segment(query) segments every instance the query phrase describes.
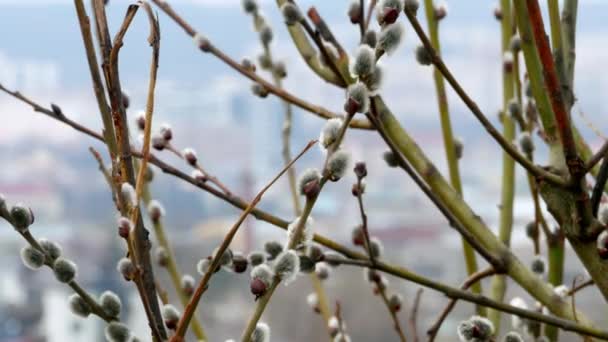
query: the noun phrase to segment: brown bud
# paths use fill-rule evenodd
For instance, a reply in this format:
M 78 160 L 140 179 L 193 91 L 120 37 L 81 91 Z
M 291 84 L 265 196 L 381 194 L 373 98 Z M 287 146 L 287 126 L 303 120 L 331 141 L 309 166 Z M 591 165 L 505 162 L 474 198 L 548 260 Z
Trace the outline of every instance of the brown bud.
M 248 260 L 242 255 L 238 254 L 234 254 L 232 260 L 232 268 L 235 273 L 242 273 L 246 271 L 248 266 Z
M 357 197 L 363 194 L 365 189 L 365 187 L 360 185 L 359 183 L 354 183 L 352 187 L 352 195 L 356 197 Z
M 367 176 L 367 172 L 366 163 L 361 161 L 356 163 L 354 168 L 354 172 L 358 178 L 363 178 Z
M 152 144 L 153 148 L 159 151 L 163 151 L 166 146 L 166 140 L 161 136 L 153 136 L 152 139 Z
M 361 226 L 358 226 L 354 228 L 352 232 L 352 243 L 357 246 L 363 246 L 365 241 L 364 234 L 363 230 Z
M 257 278 L 256 278 L 251 281 L 250 286 L 251 293 L 256 296 L 256 299 L 262 296 L 266 293 L 267 287 L 267 285 L 261 280 Z
M 51 108 L 54 114 L 59 117 L 63 116 L 63 114 L 61 108 L 57 105 L 53 103 L 51 103 Z
M 395 8 L 391 7 L 387 7 L 383 10 L 384 12 L 382 18 L 382 24 L 384 25 L 388 25 L 394 23 L 397 19 L 399 15 L 399 11 Z
M 320 185 L 319 180 L 316 179 L 309 182 L 304 185 L 303 190 L 304 195 L 308 198 L 312 198 L 318 195 L 320 191 Z
M 346 101 L 344 107 L 345 112 L 350 115 L 353 115 L 359 111 L 361 104 L 356 100 L 352 97 L 349 97 Z
M 352 24 L 357 24 L 362 20 L 361 15 L 361 8 L 358 2 L 352 2 L 350 6 L 348 11 L 348 15 Z

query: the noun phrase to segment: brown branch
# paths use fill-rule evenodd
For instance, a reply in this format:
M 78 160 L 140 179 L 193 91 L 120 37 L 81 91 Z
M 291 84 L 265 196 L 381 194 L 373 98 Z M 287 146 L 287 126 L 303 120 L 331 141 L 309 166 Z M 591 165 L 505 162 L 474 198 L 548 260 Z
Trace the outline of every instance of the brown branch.
M 322 245 L 343 255 L 349 259 L 341 257 L 336 258 L 326 257 L 327 261 L 348 265 L 371 268 L 375 269 L 402 279 L 408 280 L 443 293 L 449 297 L 467 301 L 519 316 L 557 326 L 565 330 L 572 331 L 608 340 L 608 332 L 601 331 L 577 324 L 571 321 L 517 308 L 506 304 L 494 301 L 486 297 L 457 289 L 422 277 L 403 268 L 379 261 L 374 267 L 365 255 L 361 254 L 318 234 L 314 234 L 313 240 Z M 251 204 L 238 197 L 226 195 L 220 191 L 206 184 L 197 181 L 191 177 L 151 154 L 149 162 L 157 167 L 165 173 L 172 175 L 197 187 L 243 210 Z M 0 89 L 33 107 L 35 111 L 45 114 L 82 132 L 103 142 L 103 136 L 63 116 L 58 116 L 50 110 L 42 107 L 16 92 L 11 92 L 0 86 Z M 289 222 L 259 209 L 254 209 L 249 213 L 256 218 L 264 221 L 284 230 L 288 228 Z M 141 157 L 138 151 L 133 150 L 132 154 L 136 157 Z M 491 261 L 492 255 L 485 256 L 483 249 L 479 252 Z M 471 238 L 469 233 L 463 230 L 462 234 Z M 501 264 L 499 259 L 493 260 L 499 267 Z M 388 145 L 394 150 L 392 142 Z M 453 224 L 459 224 L 455 220 Z
M 590 158 L 585 166 L 585 172 L 590 172 L 595 166 L 599 161 L 606 157 L 606 156 L 608 152 L 608 141 L 601 146 L 601 148 Z
M 434 341 L 439 330 L 446 317 L 447 317 L 456 304 L 457 299 L 453 297 L 441 313 L 437 320 L 427 331 L 428 341 L 430 342 Z M 496 274 L 497 273 L 494 269 L 490 267 L 479 271 L 473 274 L 464 281 L 460 288 L 463 290 L 466 290 L 474 284 L 485 278 Z
M 502 148 L 506 152 L 516 161 L 529 172 L 538 178 L 563 187 L 569 184 L 560 176 L 547 171 L 536 165 L 519 152 L 513 144 L 505 139 L 500 132 L 496 129 L 477 105 L 468 95 L 456 79 L 433 47 L 431 42 L 424 31 L 414 13 L 408 11 L 404 11 L 407 17 L 427 51 L 433 63 L 452 87 L 465 104 L 486 130 Z
M 573 295 L 579 291 L 587 287 L 594 285 L 594 280 L 590 278 L 590 279 L 587 280 L 577 285 L 572 287 L 573 288 L 569 290 L 567 294 L 568 296 L 572 296 Z
M 221 257 L 228 248 L 242 223 L 261 200 L 265 192 L 301 157 L 316 143 L 315 139 L 307 144 L 304 148 L 291 162 L 284 166 L 282 170 L 259 192 L 245 210 L 241 214 L 237 221 L 226 235 L 224 239 L 216 251 L 209 268 L 200 282 L 186 307 L 177 327 L 176 332 L 170 341 L 182 341 L 191 318 L 194 313 L 200 299 L 207 288 L 210 280 L 215 271 L 220 265 Z
M 374 12 L 374 8 L 377 2 L 377 0 L 371 0 L 368 7 L 367 16 L 365 17 L 364 30 L 365 32 L 369 27 L 369 26 L 371 19 L 372 13 Z M 363 18 L 360 19 L 363 20 Z
M 254 72 L 245 68 L 218 48 L 209 41 L 209 45 L 205 47 L 205 51 L 200 51 L 210 53 L 244 76 L 255 82 L 260 84 L 271 93 L 292 104 L 325 119 L 329 119 L 342 116 L 325 108 L 306 101 L 281 88 L 275 86 L 258 75 Z M 156 0 L 152 0 L 156 5 L 179 25 L 189 36 L 194 37 L 197 33 L 186 21 L 173 10 L 166 1 Z M 350 127 L 362 129 L 372 129 L 371 125 L 368 121 L 356 119 L 351 122 Z
M 410 331 L 412 336 L 413 336 L 413 342 L 418 342 L 417 321 L 419 311 L 419 307 L 421 299 L 423 292 L 423 288 L 419 288 L 416 292 L 415 298 L 412 307 L 409 320 Z

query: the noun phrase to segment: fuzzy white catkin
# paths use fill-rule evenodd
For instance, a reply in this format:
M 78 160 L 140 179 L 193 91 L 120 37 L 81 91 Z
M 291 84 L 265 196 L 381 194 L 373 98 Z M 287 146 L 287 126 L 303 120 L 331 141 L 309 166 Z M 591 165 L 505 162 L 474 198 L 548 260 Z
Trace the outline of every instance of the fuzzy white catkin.
M 75 315 L 85 318 L 89 316 L 91 312 L 91 308 L 88 303 L 85 302 L 84 299 L 77 294 L 73 294 L 68 297 L 68 302 L 71 312 Z
M 294 242 L 296 247 L 303 246 L 307 246 L 311 244 L 313 237 L 314 233 L 312 228 L 314 221 L 312 217 L 308 217 L 302 229 L 302 232 L 298 241 Z M 296 231 L 300 223 L 301 218 L 298 217 L 288 225 L 287 231 L 287 235 L 288 241 L 294 240 Z
M 377 44 L 376 49 L 385 52 L 390 55 L 398 48 L 401 43 L 403 39 L 404 33 L 404 27 L 401 22 L 396 22 L 385 27 L 380 33 Z
M 300 270 L 300 260 L 298 256 L 294 250 L 287 250 L 278 255 L 273 264 L 273 270 L 275 274 L 279 276 L 286 285 L 290 283 L 295 279 L 297 275 Z
M 256 325 L 256 327 L 252 333 L 251 338 L 251 342 L 269 342 L 270 340 L 270 327 L 265 323 L 261 322 Z
M 289 2 L 285 2 L 281 7 L 281 12 L 283 16 L 284 20 L 287 25 L 292 25 L 300 21 L 303 17 L 301 12 L 299 8 L 294 4 Z
M 374 72 L 376 62 L 376 58 L 374 50 L 367 44 L 359 45 L 359 46 L 356 52 L 350 68 L 351 74 L 355 77 L 362 77 L 370 75 Z
M 509 304 L 515 307 L 526 310 L 528 307 L 527 303 L 521 298 L 519 297 L 514 297 L 510 302 Z M 511 317 L 511 325 L 513 329 L 519 329 L 523 326 L 523 322 L 521 318 L 519 316 L 513 315 Z
M 162 311 L 162 316 L 165 321 L 177 321 L 179 320 L 181 315 L 177 308 L 171 304 L 167 304 L 163 306 Z
M 306 298 L 306 301 L 309 306 L 314 309 L 319 305 L 319 299 L 317 294 L 313 292 L 313 293 L 308 294 Z
M 131 340 L 132 336 L 130 329 L 124 324 L 119 322 L 111 322 L 106 326 L 105 331 L 105 337 L 108 342 L 127 342 Z
M 250 277 L 253 279 L 258 279 L 268 286 L 272 281 L 274 277 L 274 273 L 272 269 L 266 264 L 261 264 L 259 265 L 254 267 L 250 273 Z
M 327 169 L 330 175 L 330 179 L 333 181 L 336 181 L 342 178 L 350 168 L 351 160 L 351 155 L 349 152 L 342 150 L 338 150 L 331 155 L 328 160 L 327 165 Z
M 326 149 L 334 143 L 338 138 L 339 133 L 342 126 L 344 122 L 342 118 L 333 118 L 328 120 L 327 120 L 321 131 L 319 138 L 320 144 L 322 148 Z
M 123 200 L 127 202 L 131 207 L 135 207 L 137 204 L 137 199 L 136 192 L 132 185 L 128 182 L 124 182 L 121 186 L 121 192 Z
M 301 195 L 305 195 L 306 189 L 307 184 L 308 184 L 315 181 L 319 182 L 321 178 L 321 174 L 318 169 L 310 168 L 305 170 L 300 174 L 300 175 L 298 179 L 298 190 Z
M 100 297 L 99 301 L 102 308 L 107 315 L 111 317 L 118 317 L 121 311 L 122 305 L 120 298 L 112 291 L 105 291 Z
M 211 262 L 208 258 L 204 258 L 200 260 L 199 261 L 196 267 L 199 274 L 204 276 L 209 269 Z
M 55 276 L 57 280 L 63 283 L 68 283 L 75 278 L 77 272 L 77 268 L 76 264 L 69 260 L 61 257 L 54 261 L 53 265 L 53 269 Z
M 348 87 L 347 92 L 347 99 L 351 99 L 357 102 L 359 106 L 357 112 L 360 113 L 365 113 L 369 111 L 370 102 L 369 97 L 370 96 L 369 91 L 366 85 L 362 82 L 358 82 Z
M 33 247 L 28 245 L 22 248 L 20 253 L 21 259 L 25 266 L 33 270 L 39 269 L 43 265 L 45 261 L 45 257 L 44 253 Z

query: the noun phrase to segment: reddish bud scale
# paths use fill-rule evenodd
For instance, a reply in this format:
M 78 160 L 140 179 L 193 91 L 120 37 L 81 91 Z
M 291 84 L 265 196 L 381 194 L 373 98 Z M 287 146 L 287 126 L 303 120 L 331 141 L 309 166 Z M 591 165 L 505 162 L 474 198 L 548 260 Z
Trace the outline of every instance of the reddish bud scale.
M 349 97 L 346 101 L 344 108 L 345 112 L 350 115 L 355 115 L 353 114 L 357 113 L 360 108 L 361 104 L 358 101 L 351 97 Z
M 354 172 L 358 178 L 363 178 L 367 176 L 367 172 L 366 163 L 364 162 L 357 162 L 354 167 Z
M 232 260 L 232 268 L 235 273 L 242 273 L 246 271 L 248 266 L 248 262 L 246 258 L 242 256 L 234 256 Z
M 399 15 L 399 11 L 395 8 L 389 7 L 385 8 L 384 7 L 384 12 L 382 20 L 382 24 L 384 25 L 388 25 L 394 23 L 397 19 Z
M 312 198 L 318 195 L 320 191 L 320 185 L 318 180 L 314 180 L 305 184 L 303 191 L 304 195 L 308 198 Z
M 256 278 L 251 281 L 250 286 L 251 293 L 256 296 L 256 300 L 265 294 L 267 289 L 267 285 L 261 280 L 257 278 Z

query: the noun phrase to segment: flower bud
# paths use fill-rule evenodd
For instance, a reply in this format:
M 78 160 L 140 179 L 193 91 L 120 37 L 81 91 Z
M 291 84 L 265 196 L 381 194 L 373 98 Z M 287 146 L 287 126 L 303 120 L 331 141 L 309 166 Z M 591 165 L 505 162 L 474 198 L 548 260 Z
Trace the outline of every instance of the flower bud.
M 365 178 L 367 175 L 367 170 L 366 163 L 362 161 L 356 162 L 353 170 L 355 174 L 358 178 Z
M 136 191 L 133 186 L 129 183 L 128 182 L 124 182 L 121 186 L 121 193 L 123 201 L 126 203 L 131 207 L 133 207 L 137 206 L 137 198 Z
M 347 92 L 347 96 L 346 101 L 344 106 L 344 110 L 350 115 L 354 115 L 356 113 L 365 113 L 369 111 L 370 102 L 369 97 L 369 91 L 365 84 L 361 82 L 358 82 L 348 87 Z
M 378 39 L 378 43 L 375 50 L 384 52 L 390 55 L 397 49 L 401 42 L 403 38 L 404 32 L 404 26 L 400 23 L 394 23 L 387 26 L 381 31 Z
M 502 20 L 502 11 L 498 4 L 497 4 L 494 9 L 493 13 L 496 20 L 498 21 Z
M 40 238 L 38 242 L 44 251 L 49 262 L 52 262 L 61 256 L 62 252 L 62 250 L 60 246 L 56 243 L 48 240 L 44 238 Z
M 513 53 L 510 51 L 506 51 L 503 55 L 503 67 L 505 72 L 512 72 L 513 68 L 514 60 Z
M 394 168 L 399 166 L 399 162 L 396 155 L 390 150 L 383 152 L 383 158 L 388 166 Z
M 132 224 L 131 220 L 125 217 L 120 217 L 118 220 L 118 232 L 119 236 L 125 239 L 128 239 L 130 233 L 133 228 L 133 224 Z
M 264 264 L 266 261 L 266 256 L 263 252 L 257 251 L 252 251 L 248 256 L 247 258 L 252 267 L 259 266 L 257 265 Z
M 306 300 L 307 304 L 312 308 L 314 312 L 319 313 L 320 313 L 319 303 L 319 299 L 316 293 L 315 294 L 314 292 L 307 295 Z
M 503 342 L 524 342 L 524 341 L 523 337 L 518 333 L 513 331 L 506 334 L 503 339 Z
M 158 266 L 162 267 L 166 267 L 168 265 L 169 261 L 169 256 L 167 251 L 164 247 L 160 246 L 156 248 L 155 253 L 155 260 Z
M 198 262 L 196 267 L 199 274 L 204 276 L 208 271 L 211 265 L 211 260 L 208 256 L 207 258 L 203 258 Z
M 305 273 L 311 273 L 314 271 L 316 262 L 311 259 L 310 256 L 306 255 L 299 255 L 300 263 L 300 272 Z
M 415 15 L 420 5 L 419 0 L 405 0 L 404 5 L 404 11 L 407 11 L 412 13 Z
M 448 12 L 448 8 L 446 3 L 444 2 L 442 2 L 442 3 L 436 6 L 434 10 L 435 12 L 435 17 L 437 21 L 439 21 L 443 19 L 447 16 Z
M 232 258 L 233 256 L 232 252 L 230 248 L 226 248 L 223 252 L 221 256 L 219 258 L 219 265 L 222 266 L 230 266 L 232 262 Z M 215 258 L 219 251 L 219 247 L 213 251 L 213 258 Z
M 560 285 L 555 287 L 554 290 L 555 294 L 557 294 L 560 298 L 565 299 L 568 295 L 570 290 L 569 289 L 567 285 L 562 284 Z
M 247 270 L 248 264 L 248 259 L 244 257 L 242 253 L 238 252 L 233 253 L 232 262 L 232 270 L 236 273 L 243 273 Z
M 250 341 L 253 342 L 269 342 L 270 340 L 270 328 L 266 323 L 260 322 L 261 323 L 257 323 L 256 327 L 252 333 Z
M 271 42 L 273 38 L 273 32 L 271 27 L 267 25 L 264 25 L 260 30 L 259 34 L 260 38 L 260 40 L 264 46 L 268 46 Z
M 268 288 L 272 282 L 275 276 L 271 268 L 266 264 L 260 264 L 252 269 L 250 275 L 252 279 L 250 286 L 251 292 L 257 297 L 263 296 Z
M 195 286 L 195 279 L 190 275 L 186 274 L 182 276 L 180 284 L 181 288 L 183 292 L 186 296 L 190 296 L 193 294 Z
M 598 235 L 597 242 L 597 247 L 598 253 L 601 259 L 605 260 L 608 259 L 608 231 L 604 230 Z
M 161 151 L 165 149 L 167 145 L 167 141 L 160 135 L 155 135 L 157 134 L 153 135 L 151 139 L 152 147 L 157 150 L 160 151 Z
M 299 8 L 294 4 L 290 2 L 285 2 L 281 7 L 280 9 L 284 19 L 285 23 L 290 26 L 296 23 L 301 21 L 303 18 L 303 16 Z
M 352 24 L 358 24 L 364 18 L 361 18 L 361 11 L 360 2 L 357 0 L 352 0 L 349 6 L 347 14 Z
M 386 25 L 394 23 L 397 19 L 400 13 L 403 9 L 403 0 L 381 0 L 376 7 L 377 20 L 380 25 Z
M 128 109 L 130 105 L 130 99 L 129 95 L 125 92 L 123 91 L 121 94 L 122 104 L 124 108 L 124 109 Z
M 403 301 L 403 297 L 400 294 L 396 293 L 397 294 L 392 294 L 389 299 L 389 306 L 392 312 L 399 312 L 401 309 Z
M 298 180 L 298 188 L 300 194 L 310 198 L 316 196 L 319 191 L 319 182 L 321 178 L 321 174 L 317 169 L 309 168 L 302 172 Z
M 363 226 L 358 226 L 353 229 L 351 234 L 352 238 L 352 243 L 356 246 L 364 246 L 365 239 L 364 234 L 362 227 Z
M 338 333 L 342 330 L 345 330 L 345 326 L 343 322 L 339 322 L 341 321 L 335 316 L 332 316 L 328 321 L 327 326 L 328 324 L 328 330 L 329 332 L 332 337 L 336 337 Z
M 160 202 L 156 200 L 151 200 L 148 205 L 148 213 L 151 220 L 155 223 L 159 222 L 160 218 L 162 218 L 165 214 L 164 208 Z
M 211 45 L 210 41 L 204 36 L 200 33 L 196 33 L 193 37 L 194 44 L 202 51 L 206 52 L 210 51 Z
M 371 237 L 369 242 L 370 244 L 370 251 L 372 254 L 373 258 L 378 258 L 382 257 L 384 249 L 383 245 L 379 239 L 375 237 Z
M 457 160 L 459 160 L 462 158 L 463 154 L 463 150 L 464 148 L 463 143 L 461 139 L 457 137 L 454 137 L 453 143 L 455 155 Z
M 342 126 L 344 122 L 342 118 L 333 118 L 328 120 L 327 120 L 321 131 L 319 139 L 322 147 L 326 149 L 330 146 L 337 141 Z
M 108 324 L 105 329 L 104 333 L 107 341 L 112 342 L 127 342 L 131 340 L 132 334 L 128 327 L 125 324 L 115 321 Z
M 323 252 L 320 247 L 319 247 L 315 245 L 310 245 L 312 246 L 309 246 L 307 253 L 306 253 L 309 258 L 315 263 L 319 261 L 323 258 Z
M 170 125 L 166 123 L 163 123 L 161 126 L 160 131 L 160 135 L 168 142 L 172 140 L 173 136 L 172 129 Z
M 205 183 L 208 179 L 206 175 L 202 173 L 202 171 L 196 169 L 192 171 L 191 176 L 194 180 L 201 183 Z
M 462 321 L 458 326 L 457 331 L 459 337 L 461 341 L 489 341 L 492 337 L 494 333 L 494 327 L 491 321 L 486 318 L 478 316 L 473 316 L 466 321 Z
M 378 274 L 379 281 L 373 283 L 372 286 L 373 292 L 376 296 L 377 295 L 381 293 L 381 291 L 386 291 L 386 290 L 388 286 L 388 279 L 381 274 Z
M 329 266 L 326 262 L 317 262 L 315 266 L 315 272 L 317 276 L 320 280 L 325 280 L 329 278 L 331 271 L 331 270 Z
M 361 78 L 372 74 L 374 70 L 376 62 L 376 58 L 374 50 L 369 46 L 365 44 L 361 44 L 358 48 L 352 63 L 351 66 L 351 74 L 355 77 Z
M 264 249 L 269 256 L 270 261 L 271 260 L 277 257 L 283 250 L 283 245 L 276 241 L 269 241 L 264 244 Z
M 287 76 L 287 72 L 285 64 L 281 61 L 277 62 L 273 65 L 273 73 L 279 78 L 284 78 Z
M 261 68 L 265 70 L 267 70 L 271 69 L 273 64 L 271 59 L 269 55 L 265 53 L 264 53 L 258 56 L 258 62 Z M 261 97 L 266 97 L 267 95 L 267 90 L 263 88 L 263 91 L 266 91 L 266 95 L 258 95 L 255 90 L 253 90 L 254 94 L 255 94 Z
M 10 213 L 14 226 L 18 231 L 23 232 L 28 229 L 28 228 L 34 221 L 34 215 L 31 209 L 27 207 L 21 203 L 17 203 L 11 208 Z
M 129 258 L 123 257 L 125 258 L 121 258 L 117 264 L 117 271 L 123 276 L 125 280 L 129 281 L 133 279 L 134 279 L 136 272 L 136 268 L 135 266 Z
M 530 265 L 531 270 L 536 274 L 541 277 L 545 276 L 546 268 L 546 262 L 543 256 L 535 256 L 532 261 Z
M 121 311 L 122 305 L 120 298 L 112 291 L 106 291 L 100 296 L 100 300 L 99 300 L 101 307 L 106 314 L 111 317 L 118 317 Z
M 62 117 L 63 115 L 61 108 L 56 104 L 52 103 L 50 104 L 51 108 L 51 109 L 54 115 L 58 117 Z
M 300 269 L 300 260 L 298 256 L 294 250 L 287 250 L 278 255 L 274 261 L 273 266 L 273 272 L 278 276 L 284 281 L 286 285 L 293 281 L 296 277 Z
M 419 64 L 427 66 L 432 64 L 433 60 L 431 55 L 424 45 L 418 45 L 415 51 L 415 55 L 416 59 Z
M 381 87 L 383 82 L 384 76 L 383 68 L 379 65 L 376 65 L 375 69 L 374 67 L 374 72 L 365 80 L 365 84 L 366 84 L 370 93 L 370 96 L 374 96 L 378 93 L 377 92 Z
M 350 165 L 351 158 L 351 154 L 349 152 L 342 150 L 338 150 L 329 157 L 327 164 L 327 172 L 329 176 L 329 180 L 336 182 L 342 178 L 346 173 Z
M 68 303 L 70 310 L 73 314 L 84 318 L 88 317 L 91 313 L 91 308 L 89 304 L 81 297 L 77 294 L 73 294 L 68 297 Z
M 20 255 L 21 259 L 25 266 L 33 270 L 39 269 L 44 264 L 45 260 L 45 254 L 41 251 L 29 245 L 27 245 L 21 249 Z
M 516 98 L 512 98 L 508 103 L 507 105 L 508 111 L 511 116 L 512 117 L 516 117 L 520 115 L 521 115 L 521 108 Z
M 184 157 L 184 158 L 187 162 L 189 164 L 192 166 L 196 166 L 197 162 L 197 156 L 195 150 L 191 148 L 185 148 L 182 153 Z
M 533 240 L 537 238 L 539 233 L 538 227 L 535 221 L 532 221 L 528 223 L 525 228 L 527 237 Z
M 140 110 L 139 112 L 138 110 L 135 120 L 136 124 L 139 130 L 144 131 L 146 122 L 146 115 L 144 110 Z
M 243 58 L 241 65 L 247 70 L 251 72 L 255 72 L 256 71 L 256 67 L 254 63 L 249 59 L 247 58 Z
M 69 260 L 61 257 L 54 261 L 53 266 L 53 271 L 57 280 L 63 283 L 68 283 L 72 281 L 76 276 L 77 270 L 76 264 Z
M 258 5 L 256 0 L 242 0 L 241 3 L 242 3 L 242 7 L 245 13 L 250 14 L 252 14 L 258 11 Z
M 514 35 L 511 37 L 510 44 L 510 49 L 515 53 L 519 52 L 521 49 L 521 39 L 519 35 Z
M 262 84 L 258 83 L 254 83 L 251 88 L 253 94 L 261 98 L 265 98 L 268 96 L 269 92 Z
M 357 197 L 364 194 L 366 186 L 366 184 L 364 180 L 363 180 L 358 183 L 354 183 L 352 186 L 351 192 L 354 197 Z
M 165 304 L 162 309 L 162 316 L 164 321 L 167 328 L 171 330 L 175 330 L 177 328 L 180 318 L 181 315 L 179 311 L 173 305 L 169 304 Z
M 366 31 L 362 39 L 362 44 L 365 44 L 371 48 L 375 48 L 377 44 L 377 32 L 373 30 L 369 29 L 371 30 Z
M 521 132 L 519 136 L 518 140 L 520 148 L 525 154 L 529 154 L 533 153 L 535 148 L 534 145 L 533 140 L 529 132 Z

